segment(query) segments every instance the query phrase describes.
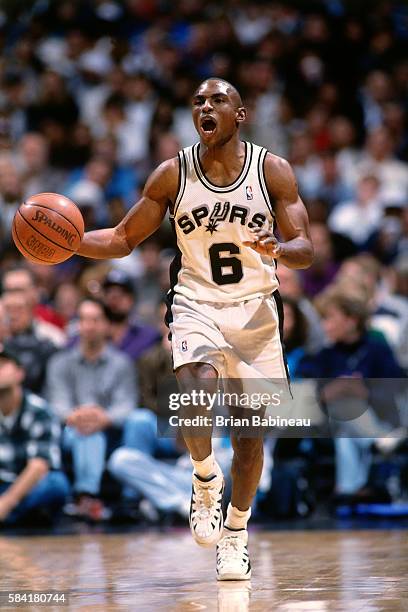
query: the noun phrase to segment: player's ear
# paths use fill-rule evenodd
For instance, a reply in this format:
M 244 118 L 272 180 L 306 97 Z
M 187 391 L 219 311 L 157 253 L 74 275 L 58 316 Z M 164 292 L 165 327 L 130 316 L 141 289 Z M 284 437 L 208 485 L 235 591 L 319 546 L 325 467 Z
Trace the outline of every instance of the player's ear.
M 239 107 L 237 110 L 236 116 L 236 120 L 238 124 L 244 122 L 246 118 L 247 114 L 245 107 Z

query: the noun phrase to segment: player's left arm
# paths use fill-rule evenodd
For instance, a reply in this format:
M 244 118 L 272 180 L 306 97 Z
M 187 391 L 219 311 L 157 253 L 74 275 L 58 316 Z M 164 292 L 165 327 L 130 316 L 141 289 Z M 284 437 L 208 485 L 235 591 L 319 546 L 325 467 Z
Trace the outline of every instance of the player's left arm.
M 268 153 L 265 159 L 264 169 L 265 179 L 268 191 L 275 213 L 276 224 L 283 241 L 277 239 L 272 230 L 261 228 L 254 228 L 250 230 L 254 238 L 254 242 L 246 244 L 261 254 L 271 256 L 290 268 L 307 268 L 312 264 L 314 253 L 309 231 L 309 223 L 307 211 L 299 195 L 296 178 L 290 165 L 286 160 Z

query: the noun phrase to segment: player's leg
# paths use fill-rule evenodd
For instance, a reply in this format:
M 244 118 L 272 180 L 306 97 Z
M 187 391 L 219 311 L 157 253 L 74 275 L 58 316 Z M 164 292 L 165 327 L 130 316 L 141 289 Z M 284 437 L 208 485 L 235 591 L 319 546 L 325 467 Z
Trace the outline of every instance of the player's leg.
M 223 535 L 217 546 L 217 580 L 246 580 L 251 578 L 251 566 L 247 547 L 248 541 L 247 524 L 251 514 L 251 504 L 256 492 L 261 476 L 263 464 L 263 437 L 242 437 L 238 435 L 231 435 L 231 440 L 234 452 L 231 471 L 232 481 L 232 490 L 231 501 L 228 506 Z
M 215 459 L 211 443 L 212 425 L 204 426 L 182 427 L 183 438 L 190 453 L 193 466 L 192 489 L 190 512 L 190 526 L 193 536 L 197 543 L 203 546 L 210 546 L 216 544 L 222 533 L 223 526 L 222 499 L 224 487 L 224 478 L 221 470 Z M 203 390 L 207 393 L 217 393 L 218 373 L 214 367 L 206 363 L 190 363 L 177 368 L 176 375 L 181 393 L 187 393 Z M 183 411 L 181 416 L 185 418 L 192 418 L 196 416 L 211 417 L 207 402 L 203 401 L 202 403 L 188 406 Z
M 261 476 L 263 464 L 263 438 L 259 437 L 250 438 L 246 438 L 231 436 L 231 440 L 234 452 L 231 471 L 232 479 L 232 487 L 231 506 L 241 512 L 248 511 L 256 492 Z M 232 527 L 238 527 L 235 523 L 235 518 L 231 517 L 231 522 L 227 523 Z

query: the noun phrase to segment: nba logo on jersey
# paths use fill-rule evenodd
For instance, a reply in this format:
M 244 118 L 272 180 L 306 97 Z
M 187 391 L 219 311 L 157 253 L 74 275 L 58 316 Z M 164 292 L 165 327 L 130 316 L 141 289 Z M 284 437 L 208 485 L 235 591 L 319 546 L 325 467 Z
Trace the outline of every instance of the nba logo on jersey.
M 183 351 L 187 351 L 187 342 L 186 340 L 182 340 L 181 345 L 181 350 Z
M 251 186 L 246 186 L 246 194 L 247 200 L 251 200 L 253 199 L 253 195 L 252 188 Z

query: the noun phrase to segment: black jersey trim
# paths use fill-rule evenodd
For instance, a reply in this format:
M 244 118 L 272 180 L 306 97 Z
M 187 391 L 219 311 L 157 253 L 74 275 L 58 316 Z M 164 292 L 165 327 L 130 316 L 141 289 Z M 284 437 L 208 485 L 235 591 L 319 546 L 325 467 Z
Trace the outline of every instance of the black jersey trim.
M 176 253 L 170 265 L 169 271 L 170 283 L 170 288 L 167 293 L 165 301 L 166 306 L 165 323 L 169 329 L 168 338 L 171 342 L 171 334 L 170 325 L 173 320 L 173 316 L 172 307 L 176 293 L 174 289 L 178 281 L 178 276 L 182 266 L 182 253 L 176 241 Z M 177 239 L 174 219 L 170 219 L 171 227 L 174 234 Z M 174 368 L 174 364 L 173 353 L 172 356 L 173 370 Z
M 275 215 L 272 204 L 270 200 L 265 179 L 264 171 L 264 167 L 266 156 L 268 152 L 266 148 L 262 148 L 258 160 L 258 178 L 261 190 L 267 207 L 271 214 L 274 219 Z
M 240 173 L 237 178 L 232 184 L 224 186 L 218 186 L 214 184 L 206 177 L 199 158 L 199 149 L 200 143 L 196 143 L 193 148 L 193 161 L 196 174 L 201 183 L 208 189 L 216 193 L 228 193 L 235 190 L 243 183 L 247 176 L 251 165 L 253 150 L 252 144 L 244 140 L 245 148 L 245 158 L 243 166 Z
M 182 150 L 178 153 L 179 161 L 179 172 L 178 189 L 177 196 L 174 203 L 173 213 L 172 213 L 171 217 L 174 217 L 176 213 L 185 191 L 187 174 L 187 168 L 184 150 Z
M 290 390 L 290 375 L 287 360 L 284 342 L 284 311 L 283 302 L 280 294 L 278 288 L 271 294 L 274 300 L 276 305 L 278 316 L 278 324 L 284 364 L 286 374 Z
M 179 169 L 178 176 L 178 181 L 176 193 L 176 196 L 174 200 L 169 207 L 169 214 L 170 218 L 173 218 L 174 214 L 174 208 L 180 191 L 181 181 L 181 151 L 179 151 L 177 155 L 178 163 L 178 171 Z

